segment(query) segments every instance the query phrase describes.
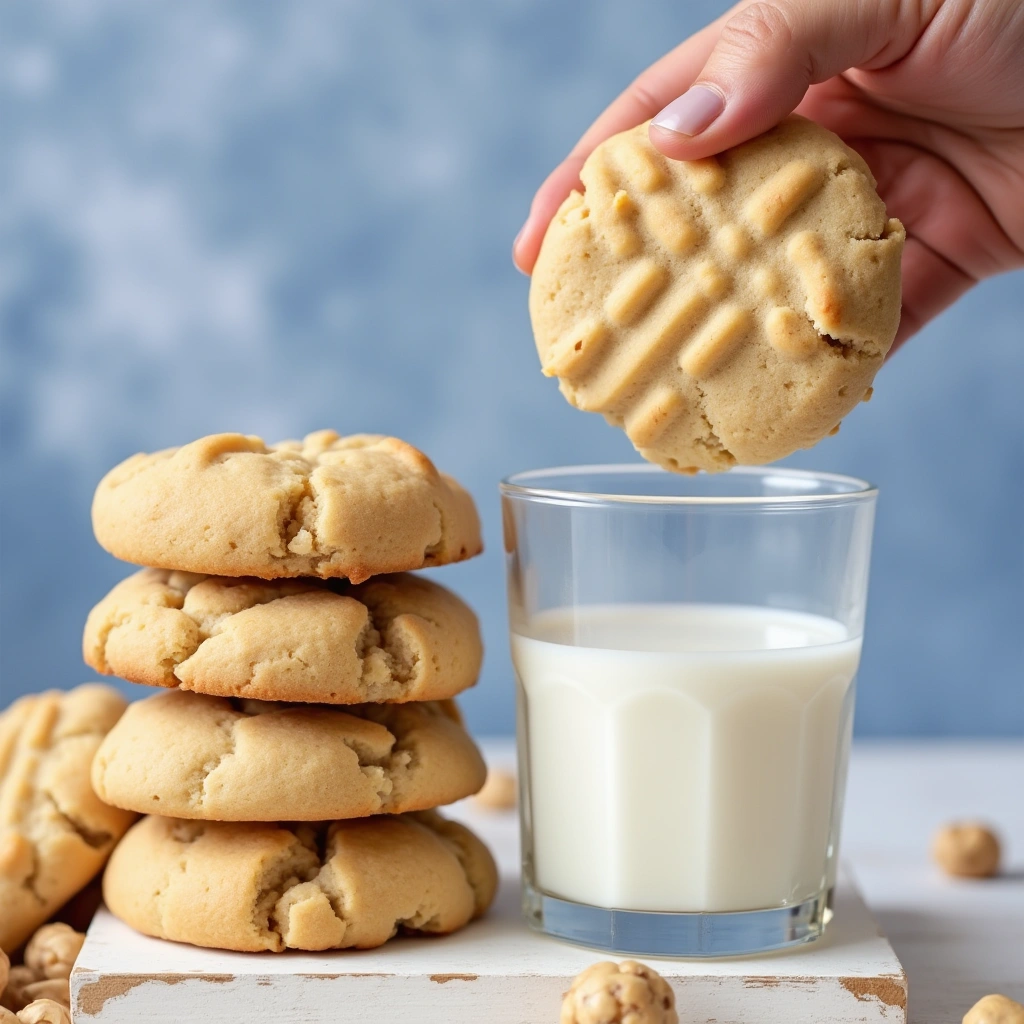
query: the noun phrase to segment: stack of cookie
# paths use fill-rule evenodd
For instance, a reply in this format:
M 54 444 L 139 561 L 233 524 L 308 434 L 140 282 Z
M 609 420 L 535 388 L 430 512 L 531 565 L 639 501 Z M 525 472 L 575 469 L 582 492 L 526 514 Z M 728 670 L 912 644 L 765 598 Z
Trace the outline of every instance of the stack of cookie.
M 470 495 L 414 448 L 394 438 L 323 433 L 268 447 L 259 438 L 230 434 L 207 437 L 178 449 L 133 457 L 110 472 L 99 485 L 92 510 L 96 537 L 110 553 L 148 567 L 120 583 L 89 615 L 84 638 L 84 660 L 98 671 L 170 690 L 131 705 L 97 751 L 91 776 L 96 793 L 113 806 L 149 815 L 131 829 L 110 859 L 103 892 L 110 911 L 145 934 L 206 946 L 246 951 L 379 946 L 400 929 L 446 934 L 487 910 L 496 889 L 496 870 L 489 852 L 472 833 L 433 810 L 477 791 L 485 780 L 485 767 L 450 698 L 475 683 L 483 655 L 473 612 L 450 591 L 407 570 L 459 561 L 481 551 L 479 521 Z

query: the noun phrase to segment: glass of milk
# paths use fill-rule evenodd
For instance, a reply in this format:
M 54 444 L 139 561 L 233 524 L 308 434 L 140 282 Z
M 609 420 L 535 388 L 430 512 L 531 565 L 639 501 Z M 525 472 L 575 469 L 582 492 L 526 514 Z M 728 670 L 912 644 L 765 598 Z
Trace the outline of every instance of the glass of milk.
M 725 956 L 782 948 L 818 938 L 829 918 L 868 581 L 876 489 L 858 479 L 777 468 L 737 469 L 718 475 L 681 476 L 647 465 L 559 468 L 519 474 L 501 484 L 512 652 L 517 682 L 525 914 L 533 927 L 563 939 L 615 952 L 667 956 Z

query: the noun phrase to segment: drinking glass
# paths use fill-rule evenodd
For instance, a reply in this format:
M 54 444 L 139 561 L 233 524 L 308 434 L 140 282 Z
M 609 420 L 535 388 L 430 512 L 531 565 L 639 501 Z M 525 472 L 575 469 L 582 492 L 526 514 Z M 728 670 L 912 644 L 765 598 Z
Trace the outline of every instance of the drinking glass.
M 718 475 L 679 476 L 649 465 L 560 467 L 519 474 L 501 483 L 512 655 L 516 671 L 524 912 L 531 927 L 570 941 L 619 953 L 676 956 L 725 956 L 778 949 L 818 938 L 829 919 L 865 609 L 876 490 L 857 478 L 776 468 L 740 468 Z

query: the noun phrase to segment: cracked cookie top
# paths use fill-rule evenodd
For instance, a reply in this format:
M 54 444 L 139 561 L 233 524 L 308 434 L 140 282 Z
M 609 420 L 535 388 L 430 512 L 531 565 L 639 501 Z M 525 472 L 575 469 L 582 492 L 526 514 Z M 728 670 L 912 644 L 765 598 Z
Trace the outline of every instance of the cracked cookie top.
M 439 472 L 423 452 L 396 438 L 374 435 L 339 436 L 332 431 L 320 431 L 298 440 L 268 446 L 258 437 L 235 434 L 212 435 L 175 449 L 135 455 L 110 471 L 98 485 L 91 512 L 98 543 L 118 558 L 144 565 L 226 576 L 347 578 L 355 584 L 375 575 L 455 562 L 472 557 L 482 550 L 479 520 L 471 496 L 451 478 Z
M 435 808 L 478 792 L 486 778 L 486 768 L 452 701 L 357 705 L 344 707 L 228 699 L 170 690 L 132 704 L 102 742 L 92 764 L 92 785 L 101 799 L 120 808 L 181 818 L 227 821 L 320 821 Z
M 51 691 L 19 698 L 0 715 L 0 949 L 13 952 L 40 925 L 93 878 L 136 815 L 101 803 L 89 784 L 89 766 L 103 738 L 120 717 L 127 703 L 114 689 L 100 684 L 86 684 L 66 692 Z
M 597 412 L 625 431 L 642 456 L 675 471 L 720 471 L 737 463 L 764 464 L 818 442 L 863 398 L 893 341 L 900 318 L 900 262 L 905 232 L 898 220 L 888 219 L 867 164 L 834 134 L 807 120 L 793 115 L 764 135 L 712 158 L 691 162 L 669 161 L 650 145 L 647 123 L 609 139 L 595 149 L 580 172 L 585 191 L 570 193 L 549 226 L 532 277 L 529 308 L 544 373 L 558 378 L 561 392 L 577 408 Z
M 203 946 L 242 951 L 316 950 L 377 947 L 399 932 L 449 934 L 488 910 L 497 888 L 497 867 L 485 846 L 470 830 L 431 811 L 414 814 L 323 823 L 317 826 L 183 821 L 164 817 L 145 817 L 125 836 L 112 857 L 103 882 L 105 903 L 112 913 L 143 934 Z
M 241 696 L 259 699 L 344 704 L 374 701 L 399 702 L 449 698 L 475 684 L 483 658 L 478 621 L 470 608 L 449 590 L 420 576 L 405 574 L 378 577 L 356 586 L 344 581 L 292 580 L 217 577 L 147 568 L 123 580 L 89 613 L 83 639 L 83 658 L 94 670 L 150 685 L 174 687 L 222 696 Z

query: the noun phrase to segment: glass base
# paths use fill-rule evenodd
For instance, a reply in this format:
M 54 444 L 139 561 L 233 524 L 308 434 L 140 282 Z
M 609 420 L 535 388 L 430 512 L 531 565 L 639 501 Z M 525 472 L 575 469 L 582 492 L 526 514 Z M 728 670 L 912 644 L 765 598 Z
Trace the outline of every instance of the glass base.
M 832 889 L 790 907 L 742 912 L 664 913 L 607 909 L 560 899 L 543 893 L 524 882 L 522 910 L 530 927 L 567 942 L 615 953 L 671 957 L 728 957 L 775 951 L 812 941 L 821 936 L 831 915 Z

